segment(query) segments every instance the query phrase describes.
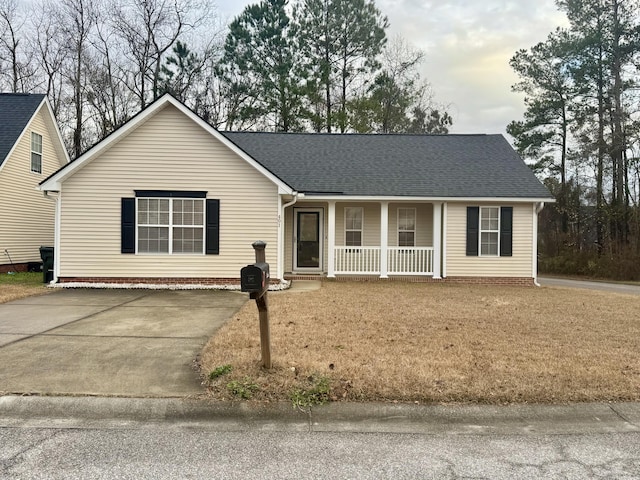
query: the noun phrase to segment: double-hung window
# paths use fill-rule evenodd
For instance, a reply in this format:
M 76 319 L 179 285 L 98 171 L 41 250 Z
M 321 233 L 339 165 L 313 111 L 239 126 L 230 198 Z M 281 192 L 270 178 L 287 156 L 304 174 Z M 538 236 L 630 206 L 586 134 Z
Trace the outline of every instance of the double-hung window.
M 482 207 L 480 210 L 480 255 L 482 256 L 486 255 L 497 256 L 499 252 L 500 214 L 499 216 L 500 207 Z
M 204 254 L 204 230 L 205 226 L 204 211 L 204 199 L 196 198 L 137 198 L 137 253 L 195 254 Z
M 416 208 L 398 208 L 398 246 L 403 247 L 415 247 L 416 222 Z
M 484 256 L 489 257 L 493 256 L 508 257 L 513 256 L 513 206 L 491 206 L 487 207 L 467 206 L 466 256 Z
M 362 246 L 363 222 L 363 207 L 345 207 L 345 246 Z
M 31 167 L 30 165 L 31 172 L 38 173 L 38 174 L 42 173 L 42 137 L 39 133 L 31 132 Z

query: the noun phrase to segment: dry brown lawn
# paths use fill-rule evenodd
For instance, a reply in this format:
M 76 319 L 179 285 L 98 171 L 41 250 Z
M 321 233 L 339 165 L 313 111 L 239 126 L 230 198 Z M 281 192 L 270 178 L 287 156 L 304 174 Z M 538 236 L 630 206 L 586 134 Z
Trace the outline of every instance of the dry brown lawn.
M 304 388 L 310 376 L 329 378 L 331 400 L 504 403 L 561 403 L 568 402 L 640 400 L 640 297 L 592 291 L 554 288 L 509 287 L 405 283 L 366 283 L 324 282 L 320 290 L 307 293 L 282 292 L 269 294 L 273 369 L 267 372 L 260 368 L 260 345 L 257 309 L 254 301 L 248 302 L 233 319 L 215 334 L 203 350 L 201 362 L 203 376 L 221 365 L 232 365 L 232 372 L 210 382 L 208 390 L 216 398 L 232 398 L 226 386 L 233 379 L 257 384 L 256 400 L 286 400 L 294 388 Z
M 19 273 L 12 275 L 5 273 L 0 273 L 0 304 L 30 296 L 43 294 L 51 292 L 42 284 L 42 273 Z

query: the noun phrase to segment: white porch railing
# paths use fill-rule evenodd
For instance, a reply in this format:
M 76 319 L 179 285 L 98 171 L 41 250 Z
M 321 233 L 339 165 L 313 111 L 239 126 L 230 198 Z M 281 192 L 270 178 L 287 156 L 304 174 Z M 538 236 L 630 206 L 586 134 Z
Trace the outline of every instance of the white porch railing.
M 394 275 L 410 274 L 415 275 L 433 275 L 433 247 L 387 247 L 387 274 Z M 381 247 L 355 247 L 335 246 L 334 251 L 334 274 L 381 274 L 380 260 Z
M 388 247 L 387 254 L 387 270 L 388 274 L 402 274 L 425 275 L 433 275 L 433 247 Z
M 334 250 L 335 254 L 335 267 L 334 269 L 336 274 L 380 274 L 380 247 L 360 247 L 362 246 L 352 247 L 336 246 Z

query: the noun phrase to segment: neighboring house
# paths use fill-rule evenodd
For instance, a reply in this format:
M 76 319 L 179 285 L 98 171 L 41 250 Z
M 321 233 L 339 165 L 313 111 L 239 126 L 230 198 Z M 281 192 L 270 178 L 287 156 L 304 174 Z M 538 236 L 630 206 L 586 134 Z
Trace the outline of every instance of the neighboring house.
M 37 189 L 39 183 L 68 162 L 69 158 L 62 142 L 57 124 L 46 96 L 39 94 L 20 94 L 0 93 L 0 272 L 14 270 L 26 270 L 28 262 L 40 262 L 39 246 L 54 246 L 54 229 L 55 203 L 52 199 L 46 198 Z
M 537 215 L 544 203 L 554 199 L 501 135 L 363 135 L 218 132 L 171 96 L 164 96 L 72 163 L 58 171 L 40 184 L 44 192 L 57 192 L 58 205 L 55 271 L 57 281 L 173 283 L 208 283 L 237 282 L 241 267 L 253 261 L 252 241 L 266 240 L 272 279 L 306 276 L 435 279 L 532 284 L 536 276 Z

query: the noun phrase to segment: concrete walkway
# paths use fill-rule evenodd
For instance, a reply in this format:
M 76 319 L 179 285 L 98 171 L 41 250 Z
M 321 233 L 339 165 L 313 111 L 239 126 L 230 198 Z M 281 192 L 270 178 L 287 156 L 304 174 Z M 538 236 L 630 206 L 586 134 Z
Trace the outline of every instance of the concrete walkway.
M 0 305 L 0 393 L 63 395 L 87 395 L 181 397 L 203 393 L 193 362 L 210 336 L 233 315 L 248 298 L 246 294 L 225 291 L 115 290 L 67 289 L 46 295 L 31 297 Z
M 557 287 L 574 288 L 595 290 L 634 295 L 640 295 L 640 285 L 631 285 L 619 283 L 613 283 L 566 279 L 562 278 L 546 277 L 539 277 L 538 281 L 541 286 Z

